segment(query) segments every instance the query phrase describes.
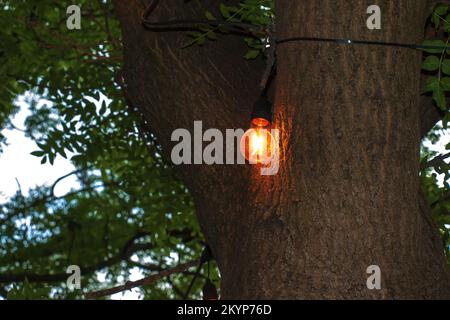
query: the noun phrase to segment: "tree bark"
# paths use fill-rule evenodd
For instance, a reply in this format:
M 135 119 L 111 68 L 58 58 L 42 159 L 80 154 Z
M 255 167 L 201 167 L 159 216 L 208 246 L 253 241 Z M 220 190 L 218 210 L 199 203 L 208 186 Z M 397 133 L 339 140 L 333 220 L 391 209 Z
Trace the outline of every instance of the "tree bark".
M 421 130 L 419 98 L 421 53 L 407 49 L 366 46 L 342 46 L 324 43 L 289 42 L 277 47 L 277 75 L 275 89 L 275 127 L 281 130 L 281 170 L 276 176 L 260 176 L 257 166 L 221 165 L 189 165 L 176 167 L 177 173 L 193 194 L 201 227 L 218 263 L 222 277 L 221 298 L 245 299 L 321 299 L 450 298 L 450 279 L 441 244 L 426 203 L 418 196 L 419 148 Z M 117 1 L 115 6 L 123 29 L 124 52 L 124 75 L 132 103 L 140 108 L 168 156 L 174 143 L 169 140 L 175 128 L 192 129 L 194 120 L 203 120 L 203 128 L 247 128 L 252 105 L 259 95 L 258 83 L 264 69 L 263 60 L 247 61 L 241 57 L 245 52 L 244 40 L 236 36 L 222 36 L 218 41 L 181 50 L 187 39 L 184 33 L 144 31 L 140 22 L 146 1 Z M 278 39 L 294 36 L 363 39 L 402 42 L 418 42 L 422 40 L 428 3 L 424 0 L 378 1 L 383 13 L 382 31 L 371 31 L 366 28 L 366 2 L 354 0 L 336 1 L 331 0 L 295 1 L 280 0 L 276 2 L 277 34 Z M 215 11 L 218 6 L 207 1 L 186 2 L 174 0 L 165 0 L 151 18 L 157 20 L 203 17 L 205 10 Z M 366 285 L 367 269 L 371 264 L 381 267 L 382 290 L 369 290 Z

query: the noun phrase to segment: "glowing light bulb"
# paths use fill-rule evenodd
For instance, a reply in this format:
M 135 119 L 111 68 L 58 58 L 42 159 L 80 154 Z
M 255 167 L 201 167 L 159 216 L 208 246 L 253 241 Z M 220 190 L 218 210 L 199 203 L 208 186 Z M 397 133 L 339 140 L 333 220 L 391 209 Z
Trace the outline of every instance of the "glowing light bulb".
M 255 164 L 265 164 L 269 163 L 272 157 L 273 148 L 274 140 L 269 130 L 265 128 L 258 127 L 247 130 L 241 140 L 241 153 L 250 163 Z
M 256 102 L 253 108 L 251 119 L 251 128 L 247 130 L 241 140 L 240 146 L 241 154 L 252 164 L 261 164 L 265 165 L 270 163 L 275 152 L 278 152 L 277 144 L 274 138 L 271 134 L 270 130 L 272 119 L 272 103 L 268 100 L 265 92 L 263 92 L 259 99 Z
M 266 139 L 264 139 L 264 132 L 263 134 L 260 130 L 256 130 L 251 134 L 250 139 L 250 152 L 252 156 L 258 156 L 256 157 L 260 158 L 263 156 L 265 151 L 266 151 L 267 147 Z

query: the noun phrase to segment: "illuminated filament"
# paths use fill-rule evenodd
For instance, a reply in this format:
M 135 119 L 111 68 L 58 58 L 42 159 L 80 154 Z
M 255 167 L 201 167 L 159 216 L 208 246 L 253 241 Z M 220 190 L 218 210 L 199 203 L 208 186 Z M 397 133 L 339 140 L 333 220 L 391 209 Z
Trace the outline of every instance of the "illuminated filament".
M 263 156 L 266 151 L 267 153 L 267 142 L 264 136 L 260 131 L 261 130 L 255 130 L 255 132 L 251 135 L 250 139 L 250 145 L 249 150 L 251 154 L 251 156 L 255 156 L 259 159 Z
M 270 133 L 269 130 L 260 128 L 252 128 L 247 131 L 242 138 L 241 143 L 241 152 L 248 161 L 253 164 L 266 164 L 270 163 L 273 153 L 276 148 L 274 139 Z

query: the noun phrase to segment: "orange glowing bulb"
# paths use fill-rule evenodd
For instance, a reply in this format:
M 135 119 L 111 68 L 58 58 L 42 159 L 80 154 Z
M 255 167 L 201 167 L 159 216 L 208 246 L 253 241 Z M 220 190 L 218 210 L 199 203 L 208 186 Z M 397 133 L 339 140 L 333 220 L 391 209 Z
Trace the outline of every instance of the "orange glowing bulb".
M 258 127 L 249 129 L 244 135 L 241 140 L 241 152 L 246 159 L 251 163 L 256 164 L 265 164 L 270 162 L 272 149 L 271 145 L 273 141 L 273 138 L 268 129 Z
M 255 131 L 250 137 L 250 150 L 251 154 L 256 156 L 261 157 L 266 150 L 267 146 L 267 142 L 266 144 L 265 141 L 263 134 L 262 135 L 260 131 Z

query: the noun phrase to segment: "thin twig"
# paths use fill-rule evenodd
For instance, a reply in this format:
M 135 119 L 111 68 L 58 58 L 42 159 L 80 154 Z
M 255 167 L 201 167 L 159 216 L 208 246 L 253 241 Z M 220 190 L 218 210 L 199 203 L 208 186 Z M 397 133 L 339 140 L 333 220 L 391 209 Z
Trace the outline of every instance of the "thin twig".
M 75 170 L 69 173 L 62 176 L 55 180 L 53 184 L 51 185 L 50 190 L 50 196 L 56 197 L 54 192 L 56 187 L 58 183 L 67 178 L 73 175 L 75 175 L 89 169 L 78 169 L 80 170 Z

